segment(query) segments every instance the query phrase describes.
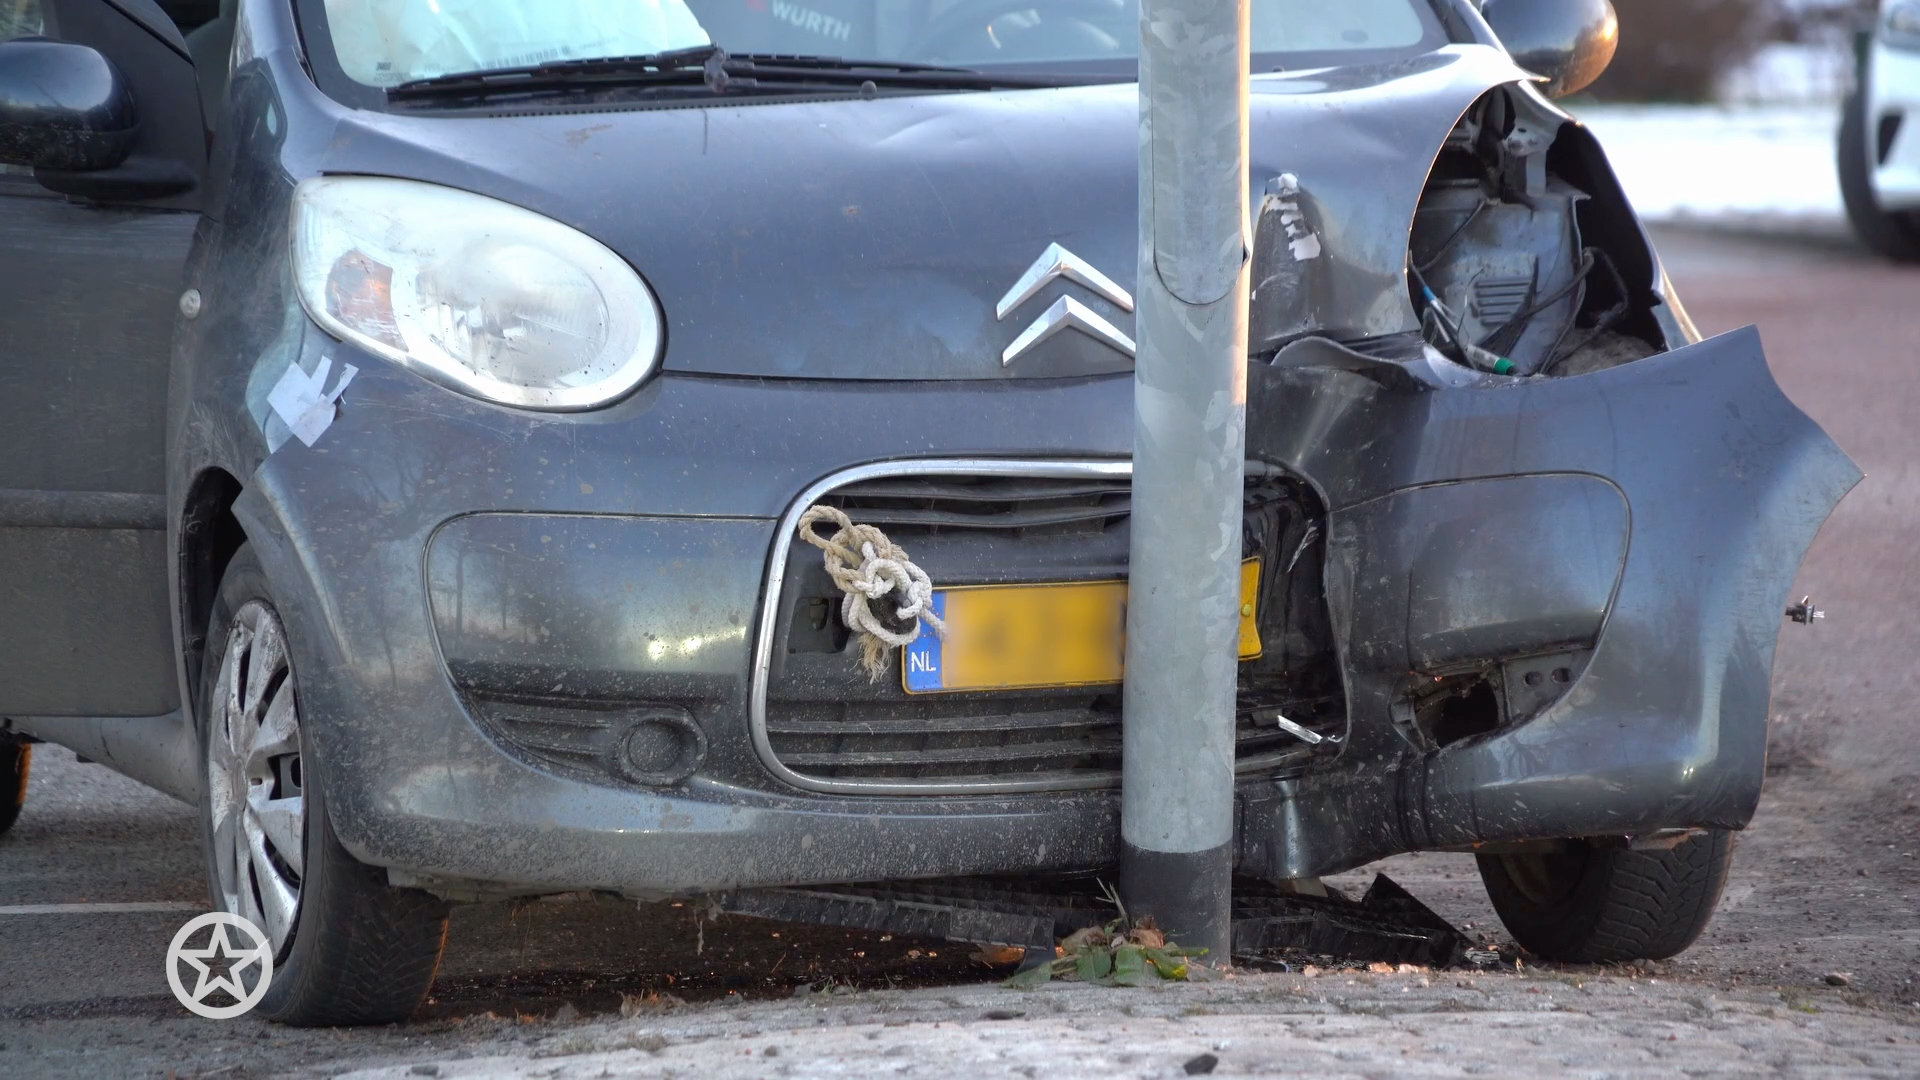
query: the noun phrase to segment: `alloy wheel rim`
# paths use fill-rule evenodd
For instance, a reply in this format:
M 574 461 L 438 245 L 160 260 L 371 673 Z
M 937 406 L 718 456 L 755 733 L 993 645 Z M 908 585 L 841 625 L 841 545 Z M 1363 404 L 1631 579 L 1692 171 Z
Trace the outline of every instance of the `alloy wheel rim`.
M 277 955 L 283 953 L 297 917 L 304 872 L 305 807 L 297 696 L 281 624 L 270 606 L 258 600 L 247 602 L 234 617 L 213 698 L 208 736 L 208 783 L 213 853 L 221 907 L 243 917 L 266 932 Z

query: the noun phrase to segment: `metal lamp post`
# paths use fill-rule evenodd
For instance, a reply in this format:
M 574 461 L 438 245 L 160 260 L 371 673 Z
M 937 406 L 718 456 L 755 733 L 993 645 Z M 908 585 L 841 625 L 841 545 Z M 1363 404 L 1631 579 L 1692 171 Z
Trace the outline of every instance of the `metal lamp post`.
M 1142 0 L 1140 61 L 1140 211 L 1133 493 L 1124 694 L 1120 894 L 1133 917 L 1151 915 L 1176 943 L 1208 949 L 1211 962 L 1225 963 L 1230 947 L 1235 693 L 1243 489 L 1249 233 L 1247 184 L 1249 0 Z

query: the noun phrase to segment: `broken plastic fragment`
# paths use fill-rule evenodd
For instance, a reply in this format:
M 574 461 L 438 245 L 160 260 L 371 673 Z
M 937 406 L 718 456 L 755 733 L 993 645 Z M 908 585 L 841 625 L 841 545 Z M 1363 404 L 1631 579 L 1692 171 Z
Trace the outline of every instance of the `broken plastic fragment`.
M 1278 201 L 1275 205 L 1280 212 L 1279 219 L 1287 235 L 1289 249 L 1296 261 L 1306 261 L 1318 257 L 1322 251 L 1321 243 L 1297 201 Z M 1266 194 L 1269 199 L 1291 200 L 1303 193 L 1297 176 L 1291 173 L 1283 173 L 1268 182 Z
M 355 366 L 343 363 L 341 377 L 330 392 L 325 389 L 332 362 L 330 358 L 322 357 L 312 375 L 308 374 L 294 361 L 268 394 L 268 403 L 289 429 L 304 445 L 311 447 L 330 425 L 335 417 L 338 399 L 358 372 Z

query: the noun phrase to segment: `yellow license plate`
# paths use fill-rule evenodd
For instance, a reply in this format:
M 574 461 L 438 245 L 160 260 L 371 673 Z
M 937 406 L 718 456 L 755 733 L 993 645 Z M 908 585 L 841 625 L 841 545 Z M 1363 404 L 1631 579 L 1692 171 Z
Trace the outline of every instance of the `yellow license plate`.
M 967 586 L 936 590 L 932 606 L 948 627 L 944 641 L 923 627 L 919 637 L 903 649 L 902 677 L 905 690 L 912 694 L 1111 684 L 1122 680 L 1127 584 L 1119 580 L 1031 585 Z M 1242 564 L 1238 654 L 1242 660 L 1260 656 L 1256 604 L 1261 561 L 1251 558 Z

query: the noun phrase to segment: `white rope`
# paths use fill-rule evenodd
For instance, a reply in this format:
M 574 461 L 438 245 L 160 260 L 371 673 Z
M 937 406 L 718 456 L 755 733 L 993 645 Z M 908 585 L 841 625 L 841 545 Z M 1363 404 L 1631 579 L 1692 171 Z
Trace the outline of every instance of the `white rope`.
M 922 621 L 942 640 L 946 634 L 944 623 L 932 610 L 933 587 L 928 575 L 876 526 L 855 524 L 841 509 L 818 504 L 804 512 L 797 525 L 800 538 L 822 551 L 825 570 L 843 593 L 842 614 L 845 624 L 860 635 L 863 665 L 875 682 L 885 673 L 889 649 L 910 644 L 919 634 Z M 911 622 L 905 631 L 895 631 L 883 623 L 870 606 L 873 602 L 896 596 L 905 598 L 895 602 L 898 620 Z M 832 522 L 838 529 L 831 537 L 823 539 L 812 528 L 819 521 Z

